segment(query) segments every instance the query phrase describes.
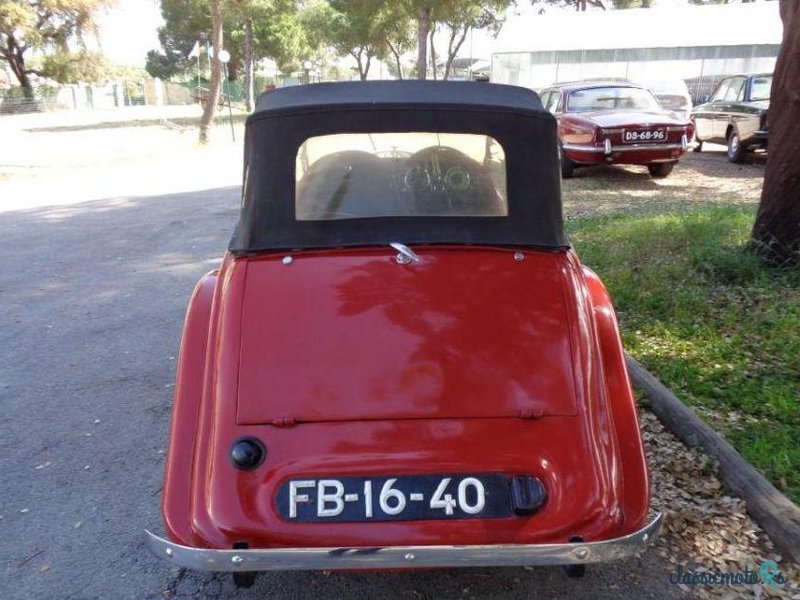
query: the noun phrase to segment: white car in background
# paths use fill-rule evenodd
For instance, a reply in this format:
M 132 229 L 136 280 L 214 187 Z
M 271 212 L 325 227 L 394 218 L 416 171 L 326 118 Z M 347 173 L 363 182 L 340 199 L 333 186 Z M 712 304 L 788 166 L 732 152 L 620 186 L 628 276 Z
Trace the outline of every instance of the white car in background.
M 656 97 L 662 107 L 667 110 L 673 111 L 687 118 L 689 117 L 693 106 L 692 100 L 686 83 L 681 79 L 663 81 L 647 82 L 645 84 Z

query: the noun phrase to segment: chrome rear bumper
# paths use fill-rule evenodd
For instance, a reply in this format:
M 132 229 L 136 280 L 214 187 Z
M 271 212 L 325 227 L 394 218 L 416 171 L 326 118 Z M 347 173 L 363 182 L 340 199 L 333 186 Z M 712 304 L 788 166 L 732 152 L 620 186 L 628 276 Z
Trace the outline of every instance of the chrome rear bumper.
M 451 546 L 408 546 L 341 548 L 289 548 L 230 550 L 192 548 L 176 544 L 146 531 L 148 547 L 154 554 L 171 562 L 177 566 L 198 570 L 216 571 L 323 570 L 418 568 L 479 567 L 586 564 L 621 559 L 635 555 L 644 549 L 657 534 L 662 524 L 662 514 L 658 513 L 652 521 L 638 531 L 622 537 L 595 542 L 579 543 L 522 545 L 518 544 Z
M 689 143 L 682 140 L 680 143 L 657 144 L 632 144 L 623 146 L 617 145 L 605 145 L 601 146 L 589 145 L 563 144 L 563 149 L 570 151 L 589 153 L 600 153 L 608 155 L 618 152 L 649 151 L 686 150 Z

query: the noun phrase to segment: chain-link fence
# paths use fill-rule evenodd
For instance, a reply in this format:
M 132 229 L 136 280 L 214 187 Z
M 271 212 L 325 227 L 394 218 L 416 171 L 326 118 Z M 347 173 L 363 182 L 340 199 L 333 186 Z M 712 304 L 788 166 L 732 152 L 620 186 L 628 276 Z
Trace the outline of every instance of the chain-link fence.
M 158 79 L 123 80 L 97 85 L 68 85 L 54 86 L 40 85 L 32 89 L 32 97 L 27 96 L 21 87 L 15 86 L 5 90 L 0 89 L 0 115 L 60 110 L 80 110 L 107 109 L 129 106 L 160 105 L 187 105 L 205 101 L 208 96 L 209 80 L 202 78 L 182 82 L 162 81 Z M 244 104 L 246 92 L 243 79 L 223 81 L 220 104 Z M 254 80 L 254 98 L 258 97 L 266 85 L 276 83 L 274 78 L 256 76 Z
M 84 110 L 107 109 L 132 106 L 159 105 L 185 105 L 197 103 L 199 96 L 195 83 L 162 82 L 158 79 L 144 79 L 140 80 L 121 80 L 98 85 L 89 85 L 83 84 L 54 86 L 40 84 L 27 92 L 17 85 L 4 90 L 0 88 L 0 115 L 62 110 Z

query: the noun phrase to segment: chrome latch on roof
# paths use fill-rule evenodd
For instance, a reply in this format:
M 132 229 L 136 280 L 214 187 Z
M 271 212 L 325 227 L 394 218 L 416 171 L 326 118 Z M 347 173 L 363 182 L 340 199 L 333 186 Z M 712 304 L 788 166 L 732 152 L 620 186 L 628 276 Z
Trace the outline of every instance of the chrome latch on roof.
M 403 265 L 420 262 L 419 256 L 405 244 L 397 242 L 393 242 L 389 245 L 394 249 L 398 251 L 398 253 L 395 257 L 396 262 Z

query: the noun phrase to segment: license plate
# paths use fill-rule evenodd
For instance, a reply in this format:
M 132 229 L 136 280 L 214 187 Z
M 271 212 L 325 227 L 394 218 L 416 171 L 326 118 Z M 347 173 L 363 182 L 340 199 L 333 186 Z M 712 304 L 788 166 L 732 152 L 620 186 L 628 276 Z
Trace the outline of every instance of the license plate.
M 667 134 L 666 129 L 661 129 L 639 130 L 624 130 L 623 137 L 623 141 L 626 143 L 631 143 L 652 142 L 665 141 L 667 138 Z
M 480 474 L 474 475 L 456 474 L 432 475 L 406 475 L 371 477 L 305 478 L 286 481 L 279 488 L 276 499 L 279 514 L 285 520 L 292 522 L 338 522 L 489 518 L 511 517 L 510 482 L 509 476 L 498 474 Z

